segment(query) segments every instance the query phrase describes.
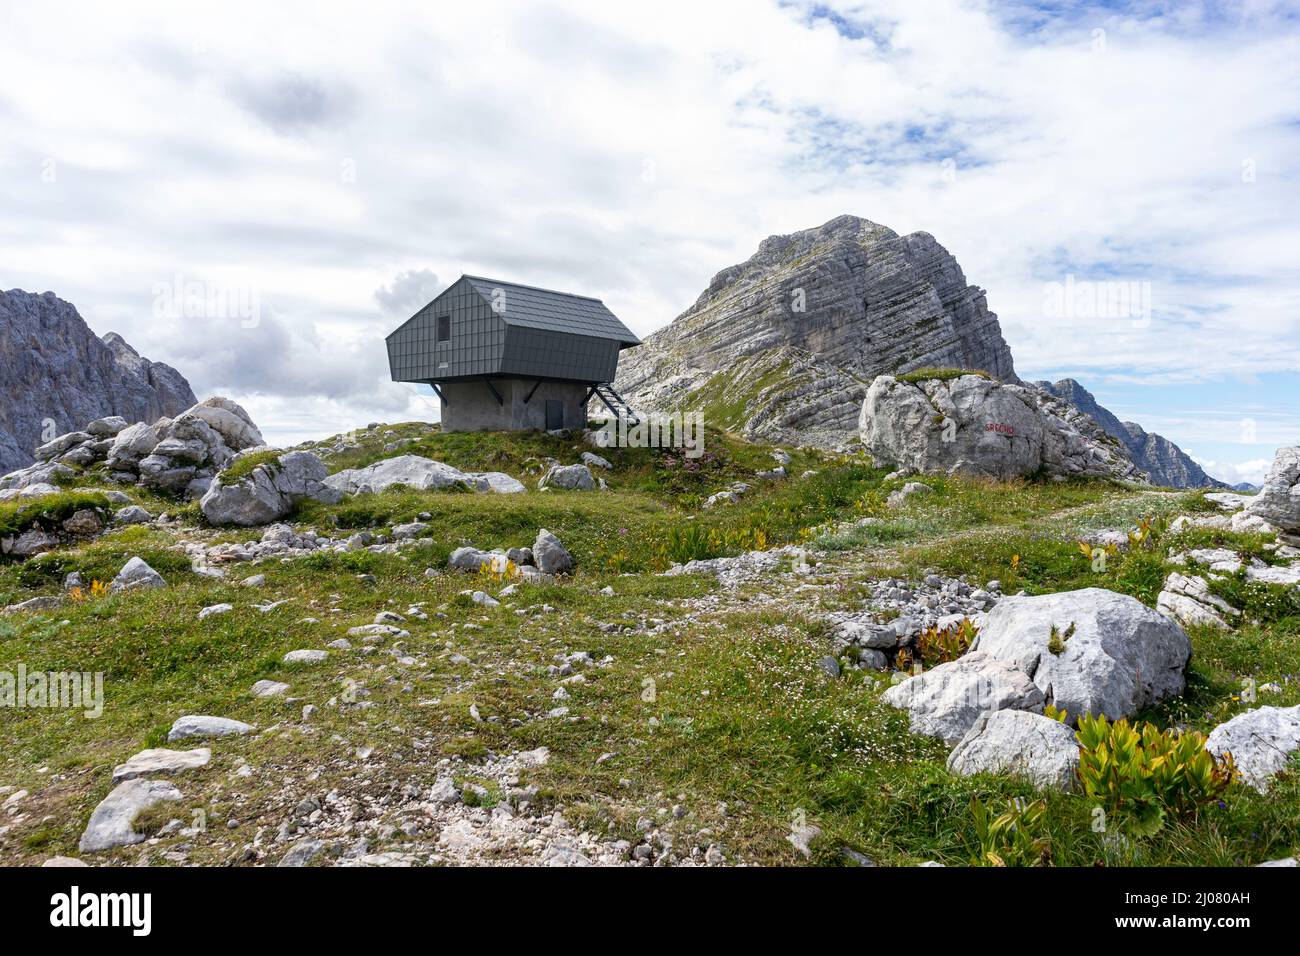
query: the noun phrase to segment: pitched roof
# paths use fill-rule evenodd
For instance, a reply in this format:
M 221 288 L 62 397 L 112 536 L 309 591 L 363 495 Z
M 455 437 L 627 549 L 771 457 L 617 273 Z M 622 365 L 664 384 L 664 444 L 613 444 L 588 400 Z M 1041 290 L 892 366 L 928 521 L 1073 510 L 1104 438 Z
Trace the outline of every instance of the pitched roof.
M 464 279 L 490 303 L 494 303 L 497 291 L 504 292 L 504 304 L 499 314 L 507 324 L 616 340 L 621 347 L 639 345 L 640 341 L 599 299 L 547 290 L 515 283 L 475 276 L 465 275 Z

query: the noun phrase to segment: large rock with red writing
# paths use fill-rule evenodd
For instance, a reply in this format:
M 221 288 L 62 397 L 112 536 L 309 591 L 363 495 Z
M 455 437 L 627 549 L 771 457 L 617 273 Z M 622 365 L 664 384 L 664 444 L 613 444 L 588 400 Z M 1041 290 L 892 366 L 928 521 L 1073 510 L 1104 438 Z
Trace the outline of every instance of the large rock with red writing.
M 1002 383 L 981 374 L 946 374 L 930 378 L 879 376 L 871 384 L 861 410 L 859 428 L 862 442 L 878 466 L 913 472 L 985 477 L 1006 480 L 1038 474 L 1066 477 L 1105 477 L 1145 482 L 1146 477 L 1129 458 L 1123 446 L 1086 415 L 1038 387 Z

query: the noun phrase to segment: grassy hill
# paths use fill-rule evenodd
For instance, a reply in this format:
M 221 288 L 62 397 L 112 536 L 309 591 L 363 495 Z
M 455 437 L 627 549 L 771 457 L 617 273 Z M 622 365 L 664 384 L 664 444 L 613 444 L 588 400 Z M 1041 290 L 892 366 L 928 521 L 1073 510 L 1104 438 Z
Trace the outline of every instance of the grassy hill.
M 992 808 L 1016 797 L 1046 802 L 1039 829 L 1052 864 L 1242 865 L 1293 854 L 1300 843 L 1300 771 L 1282 775 L 1267 798 L 1236 784 L 1222 801 L 1141 838 L 1093 832 L 1090 801 L 1079 795 L 1038 792 L 1014 777 L 950 775 L 942 743 L 908 734 L 906 716 L 880 701 L 888 675 L 849 667 L 828 677 L 828 612 L 871 606 L 870 581 L 937 573 L 1034 593 L 1101 585 L 1153 604 L 1173 549 L 1222 545 L 1271 560 L 1265 537 L 1199 529 L 1171 535 L 1159 519 L 1214 508 L 1200 496 L 1096 482 L 993 483 L 927 478 L 934 492 L 890 509 L 886 497 L 903 484 L 856 457 L 793 449 L 784 481 L 756 477 L 774 465 L 772 449 L 709 431 L 701 459 L 653 449 L 599 449 L 542 434 L 447 435 L 414 422 L 369 430 L 312 446 L 335 471 L 406 453 L 430 457 L 466 470 L 508 471 L 531 489 L 516 496 L 402 489 L 303 507 L 291 523 L 335 538 L 423 519 L 418 542 L 390 554 L 358 550 L 226 565 L 222 581 L 195 574 L 178 543 L 256 541 L 262 531 L 205 528 L 195 506 L 130 493 L 164 521 L 109 531 L 88 544 L 0 565 L 0 606 L 59 592 L 65 573 L 80 572 L 88 593 L 53 610 L 0 615 L 0 670 L 104 672 L 105 712 L 5 709 L 0 729 L 0 863 L 34 865 L 55 854 L 72 855 L 91 811 L 109 791 L 112 768 L 144 748 L 160 746 L 181 714 L 211 714 L 255 724 L 254 733 L 194 743 L 213 750 L 208 766 L 173 777 L 184 799 L 138 820 L 149 841 L 95 855 L 96 863 L 272 864 L 304 837 L 322 842 L 314 862 L 535 862 L 570 851 L 668 863 L 847 864 L 861 854 L 878 864 L 971 863 L 979 850 L 972 798 Z M 1247 614 L 1235 632 L 1197 631 L 1187 694 L 1144 716 L 1163 727 L 1209 728 L 1240 710 L 1243 677 L 1280 687 L 1262 704 L 1300 704 L 1300 605 L 1293 590 L 1230 578 L 1216 586 Z M 528 546 L 542 527 L 556 533 L 577 560 L 575 573 L 502 596 L 505 580 L 445 570 L 452 549 Z M 784 562 L 729 589 L 710 574 L 662 574 L 674 564 L 796 544 L 809 549 L 816 565 L 805 575 Z M 534 491 L 549 458 L 570 464 L 586 449 L 609 458 L 608 491 Z M 1128 527 L 1155 518 L 1154 538 L 1094 571 L 1077 540 L 1097 529 Z M 409 634 L 332 650 L 322 663 L 284 664 L 286 651 L 323 648 L 387 610 Z M 109 581 L 131 555 L 141 557 L 166 578 L 168 588 L 115 595 L 89 592 L 92 581 Z M 753 486 L 735 504 L 704 508 L 706 497 L 740 480 Z M 450 776 L 463 802 L 440 805 L 426 795 Z M 290 684 L 283 696 L 255 698 L 249 690 L 260 679 Z M 463 591 L 499 595 L 499 606 L 479 605 Z M 199 620 L 200 609 L 222 602 L 234 609 Z M 516 757 L 546 747 L 546 760 Z

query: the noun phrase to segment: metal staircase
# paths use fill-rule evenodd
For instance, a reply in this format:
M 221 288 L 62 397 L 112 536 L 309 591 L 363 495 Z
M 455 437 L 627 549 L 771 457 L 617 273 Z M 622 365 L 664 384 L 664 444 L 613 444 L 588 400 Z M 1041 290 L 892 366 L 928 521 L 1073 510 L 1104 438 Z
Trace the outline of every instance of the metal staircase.
M 607 408 L 619 419 L 626 419 L 630 425 L 634 426 L 640 423 L 640 419 L 631 407 L 613 387 L 611 383 L 601 383 L 592 386 L 591 393 L 598 397 Z

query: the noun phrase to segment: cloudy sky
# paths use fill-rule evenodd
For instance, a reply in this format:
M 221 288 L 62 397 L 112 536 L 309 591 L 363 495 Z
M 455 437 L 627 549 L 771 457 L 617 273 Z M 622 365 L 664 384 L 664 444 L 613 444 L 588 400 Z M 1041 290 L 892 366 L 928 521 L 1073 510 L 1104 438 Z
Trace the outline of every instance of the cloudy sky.
M 664 325 L 694 300 L 717 270 L 748 257 L 761 239 L 852 212 L 904 232 L 927 230 L 953 252 L 999 316 L 1022 378 L 1077 377 L 1116 413 L 1172 438 L 1225 480 L 1258 480 L 1275 447 L 1300 439 L 1300 3 L 867 1 L 863 2 L 451 3 L 71 4 L 49 1 L 0 8 L 0 288 L 48 289 L 75 303 L 96 332 L 119 331 L 145 355 L 178 366 L 200 395 L 226 393 L 246 404 L 270 439 L 289 442 L 376 421 L 437 416 L 429 399 L 388 379 L 382 336 L 463 271 L 597 295 L 640 334 Z M 1135 283 L 1150 308 L 1117 316 L 1054 306 L 1049 291 L 1068 283 Z

